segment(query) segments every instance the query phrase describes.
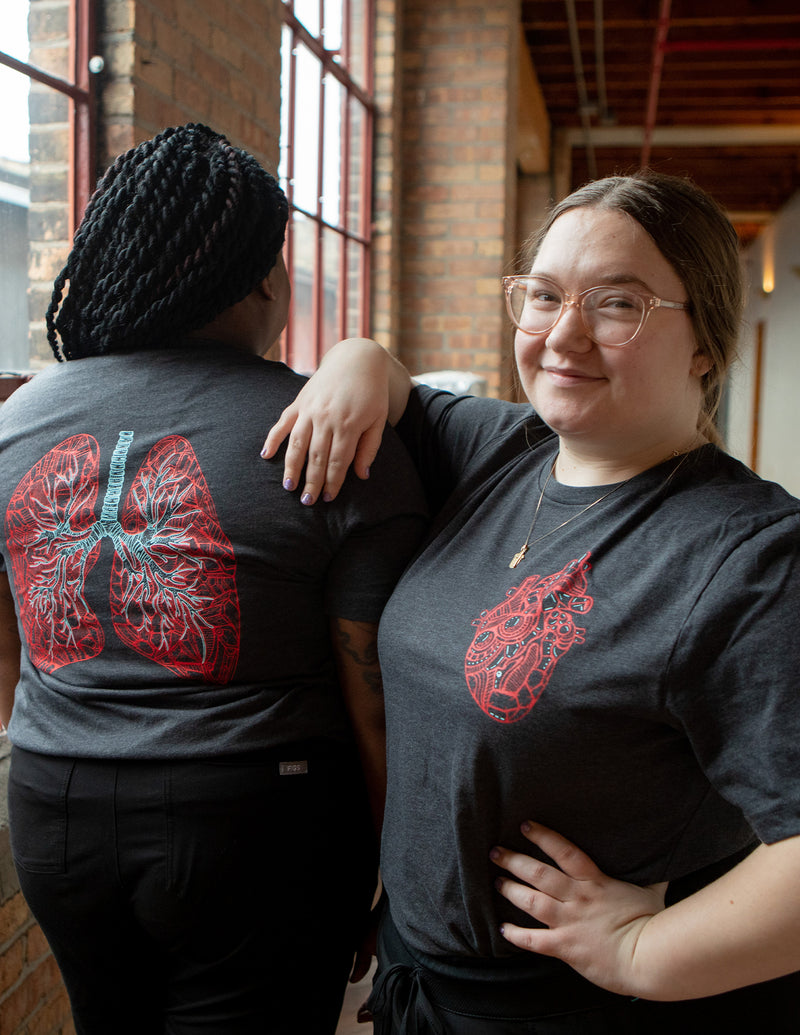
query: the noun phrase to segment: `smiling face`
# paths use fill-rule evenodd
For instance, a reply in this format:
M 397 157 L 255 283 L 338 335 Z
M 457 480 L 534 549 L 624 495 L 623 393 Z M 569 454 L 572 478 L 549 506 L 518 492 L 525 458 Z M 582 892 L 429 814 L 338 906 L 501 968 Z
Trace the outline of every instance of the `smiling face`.
M 702 396 L 700 378 L 709 366 L 707 359 L 698 353 L 690 316 L 682 310 L 655 308 L 637 337 L 623 348 L 600 347 L 589 338 L 576 307 L 568 307 L 552 330 L 538 334 L 515 333 L 515 352 L 522 385 L 536 412 L 560 435 L 562 447 L 611 459 L 636 455 L 666 458 L 672 450 L 686 449 L 695 435 Z M 556 219 L 540 246 L 531 273 L 552 279 L 565 291 L 575 295 L 595 285 L 614 284 L 639 294 L 679 302 L 687 301 L 686 291 L 677 274 L 642 227 L 626 213 L 599 207 L 583 207 L 569 210 Z

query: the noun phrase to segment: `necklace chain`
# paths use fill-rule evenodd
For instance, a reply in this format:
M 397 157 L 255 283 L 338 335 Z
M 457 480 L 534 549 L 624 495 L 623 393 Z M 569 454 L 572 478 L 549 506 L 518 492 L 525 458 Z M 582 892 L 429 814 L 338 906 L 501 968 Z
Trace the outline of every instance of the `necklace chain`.
M 517 567 L 523 559 L 531 547 L 575 520 L 610 496 L 629 482 L 631 477 L 615 485 L 605 493 L 568 519 L 531 541 L 531 536 L 534 530 L 539 513 L 547 487 L 554 474 L 559 454 L 556 454 L 538 499 L 531 524 L 528 531 L 525 541 L 520 549 L 513 557 L 508 566 L 512 569 Z M 680 461 L 667 478 L 665 484 L 673 478 L 689 453 L 684 453 Z M 674 456 L 681 455 L 676 452 Z

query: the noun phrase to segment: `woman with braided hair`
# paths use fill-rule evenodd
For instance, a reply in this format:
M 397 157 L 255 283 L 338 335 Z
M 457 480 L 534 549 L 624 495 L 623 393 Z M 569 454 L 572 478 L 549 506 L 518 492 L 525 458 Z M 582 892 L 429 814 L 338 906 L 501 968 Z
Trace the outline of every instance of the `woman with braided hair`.
M 283 490 L 281 468 L 259 460 L 258 427 L 277 418 L 304 380 L 266 355 L 285 325 L 290 291 L 282 255 L 288 204 L 278 184 L 252 157 L 203 125 L 168 129 L 116 159 L 92 197 L 47 311 L 48 339 L 59 362 L 22 388 L 0 411 L 0 507 L 5 517 L 0 584 L 0 715 L 13 746 L 9 790 L 12 849 L 23 892 L 52 947 L 68 988 L 78 1035 L 250 1035 L 333 1032 L 375 882 L 375 824 L 381 820 L 384 754 L 382 699 L 374 646 L 379 613 L 421 532 L 425 514 L 409 462 L 390 431 L 373 474 L 381 492 L 352 479 L 331 507 L 296 507 Z M 327 895 L 308 895 L 324 852 Z

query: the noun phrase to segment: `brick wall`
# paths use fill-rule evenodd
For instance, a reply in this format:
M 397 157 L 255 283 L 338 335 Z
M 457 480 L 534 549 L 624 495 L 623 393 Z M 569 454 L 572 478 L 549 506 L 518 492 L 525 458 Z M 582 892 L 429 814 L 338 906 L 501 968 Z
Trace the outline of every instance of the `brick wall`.
M 514 0 L 502 0 L 489 6 L 470 0 L 450 0 L 433 6 L 425 0 L 406 0 L 401 19 L 391 23 L 391 0 L 379 0 L 376 53 L 379 112 L 376 175 L 376 231 L 375 334 L 394 349 L 413 372 L 440 369 L 469 370 L 487 379 L 492 394 L 509 394 L 512 376 L 510 357 L 511 336 L 503 308 L 499 282 L 513 254 L 516 171 L 513 150 L 515 127 L 519 4 Z M 400 67 L 403 90 L 398 98 L 390 73 Z
M 271 172 L 276 170 L 279 151 L 280 104 L 280 50 L 281 0 L 237 0 L 237 4 L 208 0 L 107 0 L 101 7 L 98 41 L 107 65 L 100 91 L 99 138 L 102 165 L 107 165 L 116 155 L 170 125 L 199 120 L 230 137 L 234 143 L 252 152 Z

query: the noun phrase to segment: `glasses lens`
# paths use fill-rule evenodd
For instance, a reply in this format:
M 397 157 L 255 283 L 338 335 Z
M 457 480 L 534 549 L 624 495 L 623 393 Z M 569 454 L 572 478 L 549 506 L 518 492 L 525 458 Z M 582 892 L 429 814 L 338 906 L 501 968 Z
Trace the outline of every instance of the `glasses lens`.
M 619 346 L 628 343 L 638 332 L 644 319 L 646 307 L 644 299 L 637 295 L 610 287 L 599 287 L 586 293 L 583 297 L 583 318 L 587 329 L 593 340 L 599 344 L 610 346 Z
M 549 330 L 557 322 L 562 306 L 562 295 L 557 286 L 548 281 L 535 278 L 520 278 L 510 282 L 507 292 L 508 307 L 513 320 L 520 329 L 527 333 L 539 333 Z

